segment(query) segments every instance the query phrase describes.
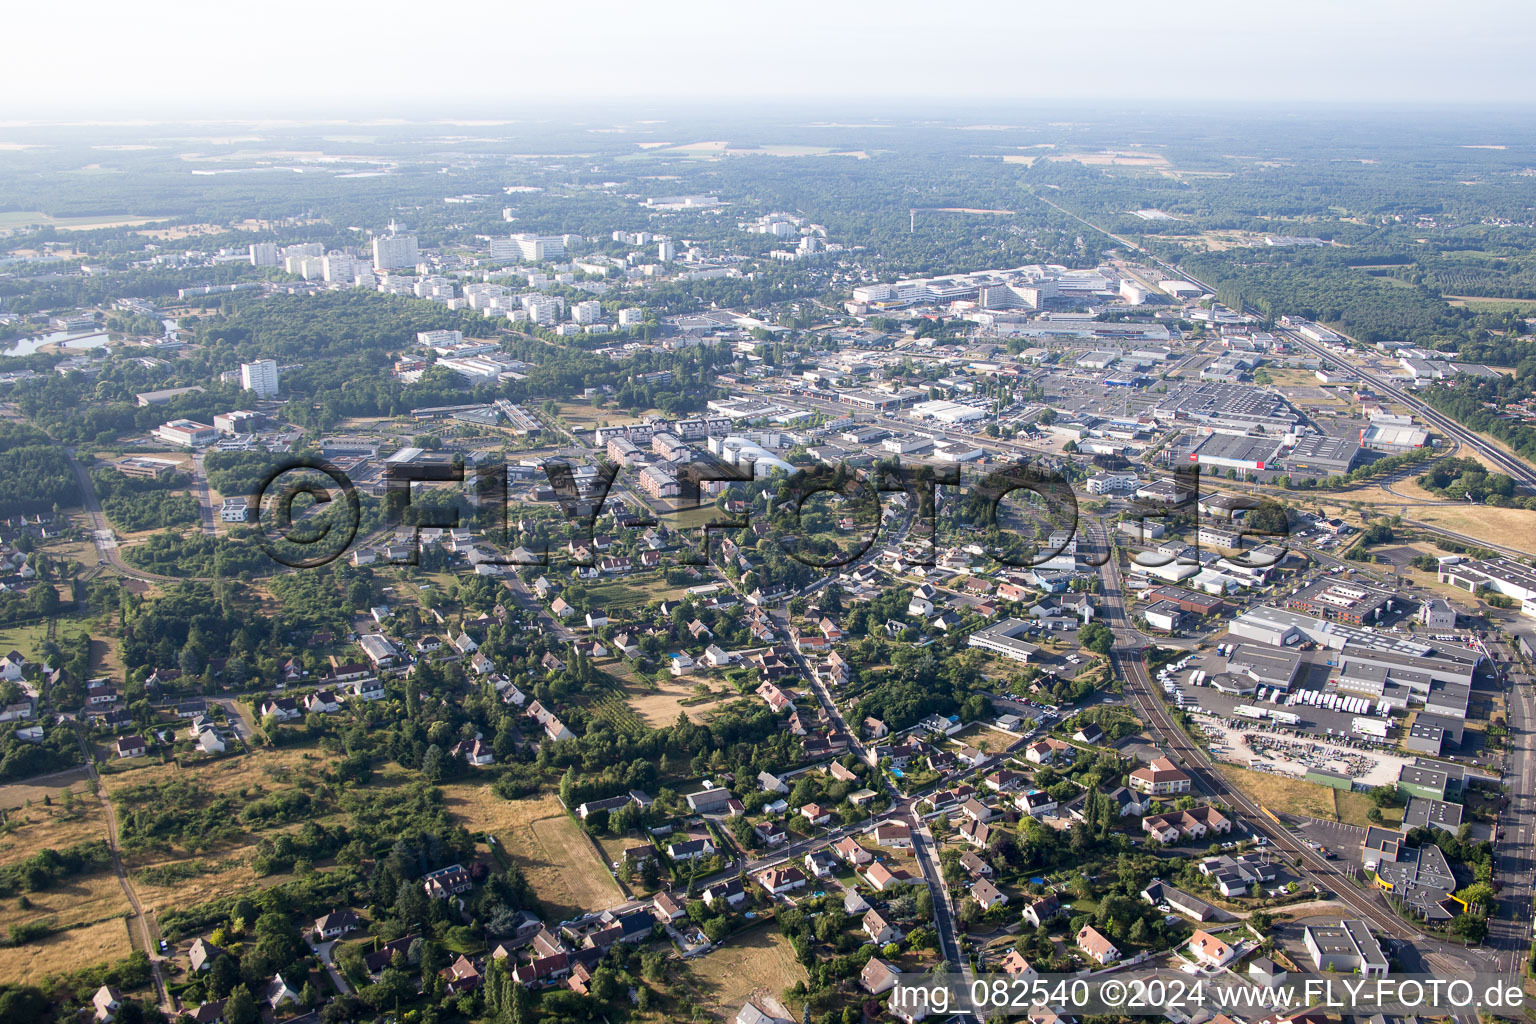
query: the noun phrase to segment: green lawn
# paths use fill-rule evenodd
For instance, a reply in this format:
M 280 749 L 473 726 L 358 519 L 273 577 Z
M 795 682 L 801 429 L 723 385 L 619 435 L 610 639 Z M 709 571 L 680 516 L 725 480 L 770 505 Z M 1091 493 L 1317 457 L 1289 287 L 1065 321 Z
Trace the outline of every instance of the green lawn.
M 616 579 L 583 584 L 583 588 L 595 605 L 613 611 L 640 607 L 651 602 L 680 598 L 683 592 L 682 588 L 669 585 L 658 571 L 650 574 L 632 575 Z

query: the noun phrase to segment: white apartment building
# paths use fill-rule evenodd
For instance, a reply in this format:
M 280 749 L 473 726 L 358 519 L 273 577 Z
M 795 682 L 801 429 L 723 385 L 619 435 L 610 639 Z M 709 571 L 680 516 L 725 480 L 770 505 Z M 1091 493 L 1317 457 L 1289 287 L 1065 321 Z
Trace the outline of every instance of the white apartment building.
M 373 241 L 374 267 L 378 270 L 403 269 L 414 268 L 419 261 L 419 250 L 416 236 L 393 234 L 377 236 Z
M 1133 493 L 1139 486 L 1139 481 L 1136 473 L 1128 471 L 1109 471 L 1087 477 L 1086 486 L 1088 493 L 1098 495 L 1116 493 Z
M 565 255 L 565 236 L 561 235 L 546 236 L 529 233 L 520 233 L 512 236 L 511 240 L 517 243 L 522 259 L 526 262 L 537 262 Z
M 620 327 L 628 327 L 641 324 L 644 320 L 644 309 L 637 307 L 621 309 L 618 313 L 618 323 Z
M 439 347 L 456 346 L 463 342 L 462 331 L 454 330 L 430 330 L 417 333 L 416 340 L 418 345 L 435 349 Z
M 350 254 L 339 252 L 332 252 L 324 257 L 322 263 L 323 278 L 328 283 L 338 283 L 349 284 L 357 277 L 360 266 L 366 266 Z
M 595 299 L 578 302 L 573 305 L 571 319 L 577 324 L 593 324 L 600 320 L 602 313 L 601 303 Z
M 280 265 L 279 246 L 273 242 L 262 242 L 249 245 L 249 256 L 251 265 L 273 267 Z
M 522 304 L 530 319 L 538 324 L 551 325 L 556 323 L 560 320 L 564 310 L 564 300 L 558 296 L 526 295 L 521 297 Z
M 657 246 L 658 259 L 662 262 L 670 262 L 675 258 L 676 252 L 675 244 L 670 241 L 660 241 Z
M 267 359 L 241 365 L 240 371 L 242 389 L 254 392 L 261 397 L 271 397 L 279 394 L 279 372 L 277 363 L 273 360 Z

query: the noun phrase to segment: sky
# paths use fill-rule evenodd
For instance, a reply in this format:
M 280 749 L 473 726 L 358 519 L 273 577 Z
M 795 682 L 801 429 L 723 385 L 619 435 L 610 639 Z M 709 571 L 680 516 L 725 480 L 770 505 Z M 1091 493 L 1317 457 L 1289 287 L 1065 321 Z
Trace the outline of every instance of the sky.
M 430 115 L 486 110 L 523 111 L 563 104 L 662 102 L 678 105 L 839 103 L 898 107 L 907 100 L 974 105 L 1039 101 L 1210 104 L 1408 104 L 1525 105 L 1535 100 L 1523 53 L 1536 35 L 1536 6 L 1521 0 L 1464 0 L 1452 5 L 1411 0 L 1189 0 L 1164 4 L 1118 0 L 981 2 L 660 0 L 424 3 L 377 0 L 366 5 L 264 0 L 259 3 L 77 1 L 11 4 L 3 22 L 11 42 L 0 65 L 0 120 L 69 117 Z

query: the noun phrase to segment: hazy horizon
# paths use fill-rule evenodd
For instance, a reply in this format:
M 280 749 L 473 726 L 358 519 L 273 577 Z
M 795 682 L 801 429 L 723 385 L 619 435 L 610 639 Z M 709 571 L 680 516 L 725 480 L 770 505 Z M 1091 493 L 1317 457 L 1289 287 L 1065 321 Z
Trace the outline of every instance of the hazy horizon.
M 508 9 L 476 0 L 435 13 L 392 0 L 369 7 L 366 14 L 280 0 L 257 9 L 208 7 L 177 0 L 156 5 L 157 13 L 89 0 L 67 8 L 28 7 L 7 18 L 16 42 L 0 77 L 9 101 L 0 121 L 327 120 L 400 116 L 413 121 L 440 107 L 443 120 L 495 111 L 539 112 L 602 104 L 683 108 L 739 103 L 760 107 L 980 104 L 1109 105 L 1134 109 L 1224 109 L 1236 106 L 1510 108 L 1531 104 L 1522 51 L 1536 24 L 1536 11 L 1508 0 L 1464 3 L 1458 19 L 1446 19 L 1444 7 L 1370 0 L 1346 7 L 1306 0 L 1283 11 L 1196 0 L 1165 16 L 1116 0 L 1089 10 L 1015 5 L 957 12 L 910 2 L 831 5 L 792 0 L 769 10 L 743 10 L 682 0 L 661 7 L 599 2 L 568 8 Z

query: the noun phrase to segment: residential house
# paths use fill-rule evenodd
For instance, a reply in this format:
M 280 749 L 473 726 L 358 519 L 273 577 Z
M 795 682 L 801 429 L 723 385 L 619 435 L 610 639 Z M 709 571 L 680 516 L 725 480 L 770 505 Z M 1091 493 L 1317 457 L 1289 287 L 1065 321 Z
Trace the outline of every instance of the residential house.
M 987 879 L 983 878 L 976 881 L 971 887 L 970 898 L 986 912 L 996 906 L 1003 906 L 1007 904 L 1008 898 L 996 885 Z
M 872 908 L 864 914 L 861 924 L 861 928 L 876 945 L 882 946 L 891 942 L 899 942 L 905 936 L 900 928 L 888 919 L 877 909 Z
M 1202 965 L 1217 968 L 1225 967 L 1235 956 L 1234 948 L 1222 940 L 1201 929 L 1196 929 L 1186 945 L 1186 950 Z
M 1084 925 L 1076 935 L 1076 944 L 1093 960 L 1102 966 L 1115 962 L 1120 958 L 1120 952 L 1112 942 L 1091 925 Z

